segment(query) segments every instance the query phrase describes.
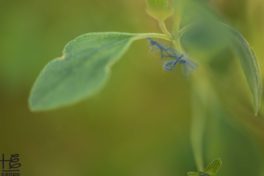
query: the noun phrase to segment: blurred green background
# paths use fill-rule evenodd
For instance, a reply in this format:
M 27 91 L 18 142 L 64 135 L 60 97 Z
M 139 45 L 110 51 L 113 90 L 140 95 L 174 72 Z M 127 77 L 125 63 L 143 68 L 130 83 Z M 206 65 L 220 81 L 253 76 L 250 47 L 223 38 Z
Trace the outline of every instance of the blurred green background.
M 158 56 L 150 52 L 146 41 L 136 42 L 123 59 L 114 66 L 110 81 L 102 92 L 92 98 L 74 106 L 54 111 L 39 113 L 31 113 L 28 108 L 27 101 L 30 89 L 39 72 L 48 61 L 60 55 L 63 47 L 68 41 L 83 33 L 100 31 L 149 32 L 159 31 L 155 22 L 145 14 L 145 5 L 143 0 L 102 0 L 98 1 L 90 0 L 0 0 L 0 140 L 0 153 L 20 153 L 22 166 L 21 174 L 26 176 L 112 176 L 165 176 L 186 175 L 186 171 L 195 170 L 194 162 L 189 140 L 190 118 L 191 113 L 190 102 L 190 81 L 184 78 L 180 70 L 168 73 L 163 71 L 161 67 L 162 63 Z M 247 91 L 241 72 L 235 71 L 234 76 L 240 75 L 242 79 L 227 79 L 218 83 L 229 90 L 222 91 L 226 101 L 222 103 L 226 110 L 216 110 L 218 115 L 209 119 L 205 142 L 206 163 L 217 157 L 221 157 L 223 161 L 223 166 L 219 175 L 234 176 L 264 175 L 264 120 L 260 118 L 253 118 L 248 99 L 243 93 Z M 264 42 L 264 0 L 210 0 L 212 6 L 225 17 L 226 21 L 241 31 L 251 43 L 262 63 Z

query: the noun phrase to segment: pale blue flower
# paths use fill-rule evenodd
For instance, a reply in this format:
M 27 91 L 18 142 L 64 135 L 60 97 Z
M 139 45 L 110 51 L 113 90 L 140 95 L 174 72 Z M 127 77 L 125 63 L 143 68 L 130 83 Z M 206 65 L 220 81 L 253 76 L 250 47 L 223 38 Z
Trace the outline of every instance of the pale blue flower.
M 182 64 L 183 66 L 184 72 L 187 74 L 191 73 L 197 66 L 197 64 L 196 64 L 189 59 L 188 59 L 187 55 L 182 54 L 178 54 L 176 50 L 173 48 L 160 43 L 150 38 L 148 38 L 148 40 L 151 45 L 151 47 L 159 51 L 161 59 L 162 58 L 169 58 L 170 60 L 164 62 L 163 69 L 166 71 L 171 71 L 175 68 L 177 64 Z

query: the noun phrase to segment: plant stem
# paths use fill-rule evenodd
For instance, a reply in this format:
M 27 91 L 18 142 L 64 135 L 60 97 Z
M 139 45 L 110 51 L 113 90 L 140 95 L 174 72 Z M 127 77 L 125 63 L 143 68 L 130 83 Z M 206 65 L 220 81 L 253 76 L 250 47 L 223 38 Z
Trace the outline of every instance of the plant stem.
M 166 26 L 166 23 L 163 21 L 159 21 L 159 26 L 162 32 L 168 36 L 171 40 L 171 43 L 172 41 L 174 47 L 181 53 L 183 53 L 183 50 L 181 46 L 179 38 L 174 39 L 173 36 L 168 30 Z
M 169 32 L 164 21 L 159 21 L 159 26 L 162 32 L 167 35 L 171 37 L 172 37 L 171 33 Z
M 206 80 L 206 74 L 202 75 L 201 77 L 201 75 L 194 77 L 193 84 L 193 94 L 192 101 L 193 99 L 192 108 L 193 112 L 191 126 L 191 143 L 195 161 L 198 171 L 203 171 L 204 169 L 203 148 L 203 139 L 205 128 L 206 114 L 206 110 L 207 100 L 205 96 L 207 92 L 205 92 L 208 88 Z M 172 42 L 174 46 L 179 52 L 183 52 L 180 42 L 181 33 L 178 20 L 177 29 L 178 34 L 175 41 L 172 35 L 168 30 L 164 21 L 159 21 L 159 26 L 161 30 Z
M 138 36 L 134 38 L 137 40 L 139 39 L 152 38 L 156 38 L 165 40 L 170 41 L 171 41 L 171 39 L 168 35 L 160 33 L 141 33 L 136 35 Z
M 208 110 L 208 106 L 210 106 L 209 97 L 211 97 L 211 89 L 209 81 L 207 79 L 207 74 L 201 69 L 205 69 L 200 67 L 196 74 L 193 76 L 192 85 L 193 90 L 192 103 L 192 111 L 191 132 L 190 137 L 195 161 L 198 171 L 203 171 L 204 169 L 204 163 L 203 146 L 204 134 L 207 115 Z
M 201 112 L 198 112 L 201 110 L 197 107 L 194 106 L 198 104 L 193 103 L 193 109 L 192 107 L 193 112 L 191 124 L 191 143 L 195 161 L 196 165 L 198 171 L 202 171 L 204 170 L 203 147 L 203 136 L 205 124 L 205 118 L 203 117 Z

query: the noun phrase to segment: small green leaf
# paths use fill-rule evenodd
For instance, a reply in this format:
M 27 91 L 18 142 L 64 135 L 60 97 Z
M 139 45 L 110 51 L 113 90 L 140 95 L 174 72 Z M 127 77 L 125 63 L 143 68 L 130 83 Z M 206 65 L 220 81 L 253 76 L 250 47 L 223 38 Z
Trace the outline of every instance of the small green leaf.
M 187 176 L 211 176 L 207 173 L 203 172 L 189 172 L 188 171 Z
M 188 176 L 215 176 L 219 170 L 222 164 L 222 161 L 219 159 L 217 159 L 213 161 L 209 164 L 208 165 L 205 169 L 204 171 L 200 171 L 194 172 L 192 171 L 187 173 Z
M 125 52 L 134 40 L 150 37 L 165 38 L 165 36 L 161 34 L 154 34 L 150 33 L 144 34 L 116 33 L 112 31 L 107 33 L 93 33 L 85 34 L 69 42 L 64 49 L 63 56 L 49 62 L 41 72 L 33 86 L 29 100 L 29 106 L 32 111 L 41 111 L 53 109 L 73 104 L 93 95 L 103 87 L 109 75 L 110 68 Z
M 222 164 L 222 161 L 219 159 L 217 159 L 213 161 L 206 167 L 205 172 L 209 174 L 210 175 L 216 175 L 220 168 Z
M 189 172 L 188 171 L 187 176 L 200 176 L 199 173 L 200 172 Z
M 159 21 L 163 21 L 170 17 L 172 15 L 173 11 L 172 5 L 170 0 L 147 0 L 147 13 L 154 18 Z

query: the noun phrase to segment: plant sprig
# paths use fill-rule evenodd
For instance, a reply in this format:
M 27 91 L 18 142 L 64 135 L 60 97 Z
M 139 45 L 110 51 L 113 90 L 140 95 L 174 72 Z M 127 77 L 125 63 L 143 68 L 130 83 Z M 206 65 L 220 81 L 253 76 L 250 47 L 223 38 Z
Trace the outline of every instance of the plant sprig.
M 147 0 L 147 13 L 156 20 L 162 33 L 134 33 L 112 32 L 88 33 L 80 36 L 71 41 L 65 46 L 62 56 L 51 61 L 43 68 L 36 80 L 32 88 L 29 99 L 29 106 L 31 111 L 46 111 L 60 108 L 77 103 L 98 93 L 105 86 L 110 74 L 111 68 L 125 53 L 134 41 L 145 39 L 149 40 L 150 44 L 158 49 L 162 58 L 167 58 L 171 60 L 165 62 L 164 69 L 169 71 L 175 68 L 177 64 L 183 64 L 187 70 L 195 70 L 199 61 L 198 56 L 189 52 L 188 48 L 197 49 L 199 54 L 202 50 L 200 41 L 196 31 L 205 31 L 205 38 L 208 37 L 208 48 L 204 51 L 214 50 L 219 51 L 223 48 L 227 47 L 233 50 L 238 56 L 253 98 L 256 116 L 261 106 L 262 84 L 260 71 L 256 56 L 246 40 L 238 31 L 227 25 L 213 18 L 208 18 L 208 22 L 192 22 L 182 23 L 178 20 L 174 30 L 169 30 L 166 25 L 166 20 L 171 17 L 179 20 L 181 16 L 174 17 L 175 14 L 182 15 L 181 13 L 174 13 L 174 5 L 168 0 Z M 193 123 L 192 127 L 194 140 L 193 145 L 193 149 L 198 172 L 189 172 L 188 176 L 215 176 L 221 164 L 220 160 L 213 161 L 207 168 L 203 169 L 203 162 L 202 143 L 204 127 L 203 111 L 200 115 L 194 114 L 194 117 L 199 115 L 198 123 Z M 206 80 L 206 74 L 198 75 L 193 80 L 199 84 L 193 84 L 202 86 L 203 81 Z M 153 39 L 165 40 L 171 43 L 172 47 L 167 46 L 160 42 Z M 196 93 L 203 103 L 203 97 L 200 96 L 204 90 L 199 90 L 194 86 L 193 89 L 197 89 Z M 196 59 L 195 63 L 188 57 L 191 56 Z

